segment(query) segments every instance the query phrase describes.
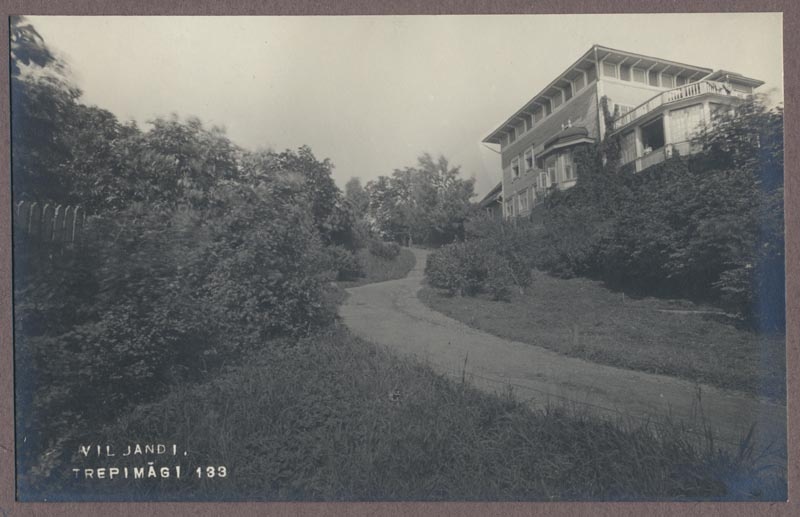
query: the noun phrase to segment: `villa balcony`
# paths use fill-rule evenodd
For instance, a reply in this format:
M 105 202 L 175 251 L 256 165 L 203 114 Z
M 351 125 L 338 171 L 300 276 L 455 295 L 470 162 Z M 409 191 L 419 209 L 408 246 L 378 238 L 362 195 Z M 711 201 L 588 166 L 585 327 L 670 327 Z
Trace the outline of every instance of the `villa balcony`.
M 734 90 L 723 83 L 715 81 L 705 80 L 674 88 L 661 93 L 622 116 L 613 121 L 613 130 L 615 131 L 621 128 L 655 110 L 665 105 L 684 100 L 708 94 L 713 94 L 744 99 L 749 98 L 749 94 Z
M 688 141 L 686 142 L 671 143 L 650 152 L 627 163 L 633 163 L 637 172 L 662 162 L 670 158 L 676 153 L 685 156 L 699 151 L 696 145 Z

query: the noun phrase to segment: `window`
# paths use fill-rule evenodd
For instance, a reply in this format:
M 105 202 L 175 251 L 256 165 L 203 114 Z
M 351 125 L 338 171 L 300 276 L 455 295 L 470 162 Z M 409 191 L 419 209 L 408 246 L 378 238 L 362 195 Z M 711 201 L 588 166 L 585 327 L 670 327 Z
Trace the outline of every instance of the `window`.
M 572 157 L 571 153 L 566 153 L 564 156 L 564 175 L 565 181 L 577 180 L 577 173 Z
M 570 82 L 563 91 L 564 94 L 564 98 L 565 102 L 572 98 L 573 95 L 572 90 L 572 86 Z
M 642 83 L 646 83 L 646 75 L 644 70 L 635 68 L 633 70 L 633 80 L 636 82 Z
M 675 87 L 674 76 L 669 74 L 663 74 L 662 72 L 661 77 L 661 83 L 663 87 L 671 88 Z
M 546 186 L 553 186 L 556 182 L 556 156 L 549 156 L 546 161 L 545 164 L 548 182 Z
M 677 143 L 689 141 L 695 132 L 703 122 L 703 106 L 698 104 L 677 110 L 670 111 L 670 135 L 673 143 Z
M 537 123 L 544 118 L 543 110 L 541 106 L 537 106 L 534 111 L 533 114 L 533 123 Z
M 619 71 L 620 77 L 618 77 L 622 80 L 626 81 L 630 81 L 631 79 L 631 67 L 628 65 L 620 65 Z
M 687 79 L 683 77 L 679 76 L 675 77 L 676 82 L 676 86 L 682 86 L 686 84 L 687 84 Z
M 510 217 L 514 215 L 514 209 L 513 196 L 512 198 L 505 202 L 505 213 L 506 217 Z
M 659 73 L 656 71 L 650 71 L 649 74 L 649 84 L 653 86 L 659 86 Z
M 544 109 L 545 116 L 549 116 L 552 112 L 552 107 L 549 99 L 545 98 L 542 102 Z
M 533 151 L 531 147 L 530 149 L 526 150 L 524 154 L 524 159 L 526 171 L 527 171 L 533 168 L 534 164 L 534 162 Z
M 585 78 L 583 74 L 580 71 L 578 77 L 574 80 L 573 85 L 573 91 L 577 93 L 579 91 L 583 88 L 585 87 Z
M 516 157 L 511 161 L 511 165 L 512 179 L 515 179 L 519 177 L 520 170 L 519 163 L 519 159 L 520 158 Z
M 617 65 L 613 63 L 603 62 L 602 67 L 603 75 L 605 76 L 617 78 Z
M 531 116 L 529 115 L 525 115 L 524 120 L 525 125 L 525 129 L 526 131 L 530 130 L 533 126 L 533 122 Z
M 516 128 L 512 127 L 508 134 L 509 134 L 509 144 L 514 142 L 516 139 Z
M 664 124 L 662 116 L 653 121 L 641 126 L 641 136 L 643 151 L 644 156 L 665 146 Z
M 561 105 L 563 101 L 561 93 L 560 93 L 551 98 L 551 100 L 553 108 L 554 109 Z
M 527 189 L 523 189 L 523 190 L 517 193 L 518 207 L 518 214 L 528 210 L 528 193 Z
M 597 78 L 597 72 L 595 67 L 591 66 L 590 68 L 586 70 L 587 76 L 587 82 L 590 83 L 596 80 Z
M 636 150 L 635 135 L 634 131 L 631 131 L 622 135 L 620 143 L 621 151 L 621 164 L 626 164 L 633 161 L 636 157 Z
M 542 171 L 537 179 L 537 186 L 538 188 L 543 190 L 544 189 L 548 186 L 547 178 L 547 174 L 544 170 L 543 173 Z

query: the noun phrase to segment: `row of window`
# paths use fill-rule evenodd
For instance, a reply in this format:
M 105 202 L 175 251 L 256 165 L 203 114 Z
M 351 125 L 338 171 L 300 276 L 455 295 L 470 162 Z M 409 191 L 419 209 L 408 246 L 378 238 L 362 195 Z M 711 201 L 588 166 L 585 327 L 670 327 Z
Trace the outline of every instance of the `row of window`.
M 568 101 L 581 90 L 597 79 L 596 69 L 593 66 L 586 70 L 580 71 L 574 80 L 568 82 L 565 87 L 555 87 L 560 90 L 561 94 L 551 97 L 543 97 L 536 99 L 534 108 L 531 114 L 523 114 L 524 120 L 519 126 L 512 127 L 505 138 L 503 144 L 504 146 L 514 142 L 520 136 L 531 129 L 543 119 L 552 114 L 553 111 Z
M 636 82 L 653 86 L 667 88 L 672 88 L 684 85 L 688 83 L 688 78 L 673 75 L 651 70 L 649 71 L 623 64 L 619 65 L 615 63 L 607 62 L 602 62 L 602 68 L 603 76 L 610 77 L 626 81 Z
M 528 210 L 535 202 L 537 198 L 537 191 L 542 192 L 551 187 L 559 183 L 557 173 L 557 167 L 558 161 L 557 156 L 552 155 L 541 162 L 541 170 L 536 178 L 536 183 L 535 188 L 524 188 L 518 191 L 506 201 L 506 215 L 517 215 Z M 577 179 L 577 171 L 570 153 L 566 153 L 562 155 L 561 167 L 563 182 L 569 182 Z
M 556 178 L 555 174 L 557 159 L 557 155 L 550 155 L 546 160 L 541 158 L 536 159 L 533 152 L 533 147 L 529 147 L 522 155 L 523 163 L 526 172 L 536 168 L 544 171 L 540 176 L 540 180 L 545 172 L 552 178 L 549 184 L 556 183 Z M 562 154 L 563 160 L 564 181 L 569 181 L 577 178 L 577 173 L 574 166 L 571 153 Z M 512 180 L 519 178 L 521 173 L 520 164 L 520 155 L 511 159 L 511 172 Z M 549 185 L 540 184 L 542 188 Z
M 522 163 L 526 172 L 534 168 L 535 163 L 535 158 L 532 145 L 521 155 L 523 160 Z M 520 165 L 520 156 L 516 156 L 511 161 L 511 171 L 512 179 L 515 179 L 519 177 L 521 172 Z

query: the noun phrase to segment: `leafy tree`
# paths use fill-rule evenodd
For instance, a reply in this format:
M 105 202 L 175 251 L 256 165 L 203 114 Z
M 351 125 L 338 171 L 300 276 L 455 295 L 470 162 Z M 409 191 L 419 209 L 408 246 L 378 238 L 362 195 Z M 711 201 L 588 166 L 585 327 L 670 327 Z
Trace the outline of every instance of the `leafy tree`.
M 400 178 L 381 176 L 375 180 L 368 182 L 365 189 L 369 196 L 369 203 L 368 207 L 369 215 L 378 232 L 386 239 L 396 241 L 407 241 L 410 236 L 409 231 L 408 210 L 403 209 L 409 201 L 406 195 L 405 189 L 400 188 L 403 184 Z
M 43 39 L 33 26 L 24 16 L 10 16 L 10 34 L 11 76 L 19 76 L 21 72 L 20 64 L 27 66 L 35 65 L 42 68 L 49 66 L 61 66 L 45 43 Z
M 470 200 L 474 195 L 474 179 L 460 179 L 460 168 L 450 166 L 446 158 L 441 156 L 437 159 L 426 153 L 419 157 L 417 167 L 408 167 L 395 170 L 391 177 L 382 177 L 368 185 L 367 189 L 370 196 L 369 210 L 379 229 L 392 239 L 433 244 L 439 244 L 463 238 L 463 223 L 472 210 Z
M 357 177 L 353 177 L 346 183 L 345 187 L 344 196 L 353 208 L 354 214 L 357 218 L 362 218 L 367 216 L 369 205 L 369 195 L 361 183 L 361 180 Z
M 15 328 L 20 432 L 29 438 L 20 452 L 23 472 L 46 476 L 56 457 L 73 448 L 71 440 L 131 407 L 160 395 L 170 383 L 195 379 L 241 356 L 242 351 L 278 337 L 301 335 L 332 320 L 334 309 L 326 291 L 331 277 L 330 255 L 352 256 L 343 246 L 349 237 L 354 214 L 331 178 L 332 163 L 316 159 L 308 146 L 295 151 L 249 153 L 232 143 L 221 128 L 205 128 L 199 119 L 157 118 L 143 131 L 133 123 L 121 124 L 111 112 L 80 103 L 80 91 L 55 74 L 29 73 L 28 67 L 56 67 L 34 29 L 16 21 L 12 57 L 13 163 L 15 199 L 27 196 L 40 201 L 83 205 L 91 212 L 80 242 L 65 246 L 41 242 L 15 235 Z
M 744 168 L 753 171 L 760 186 L 765 190 L 771 190 L 783 187 L 784 157 L 784 141 L 783 132 L 784 118 L 782 105 L 771 110 L 766 103 L 766 99 L 760 96 L 756 96 L 730 110 L 719 110 L 713 114 L 712 124 L 702 128 L 692 141 L 703 149 L 703 153 L 697 161 L 698 167 L 713 168 Z

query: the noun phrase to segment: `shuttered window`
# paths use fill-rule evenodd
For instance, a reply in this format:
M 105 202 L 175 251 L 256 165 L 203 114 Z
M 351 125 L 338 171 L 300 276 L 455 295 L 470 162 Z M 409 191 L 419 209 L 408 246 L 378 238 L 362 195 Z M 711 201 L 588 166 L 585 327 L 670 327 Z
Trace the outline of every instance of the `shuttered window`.
M 636 158 L 635 137 L 635 134 L 632 130 L 630 132 L 623 134 L 621 138 L 621 163 L 624 164 L 628 163 L 632 161 Z
M 670 111 L 670 132 L 672 143 L 686 142 L 690 140 L 702 123 L 703 119 L 703 106 L 698 104 L 677 110 Z

